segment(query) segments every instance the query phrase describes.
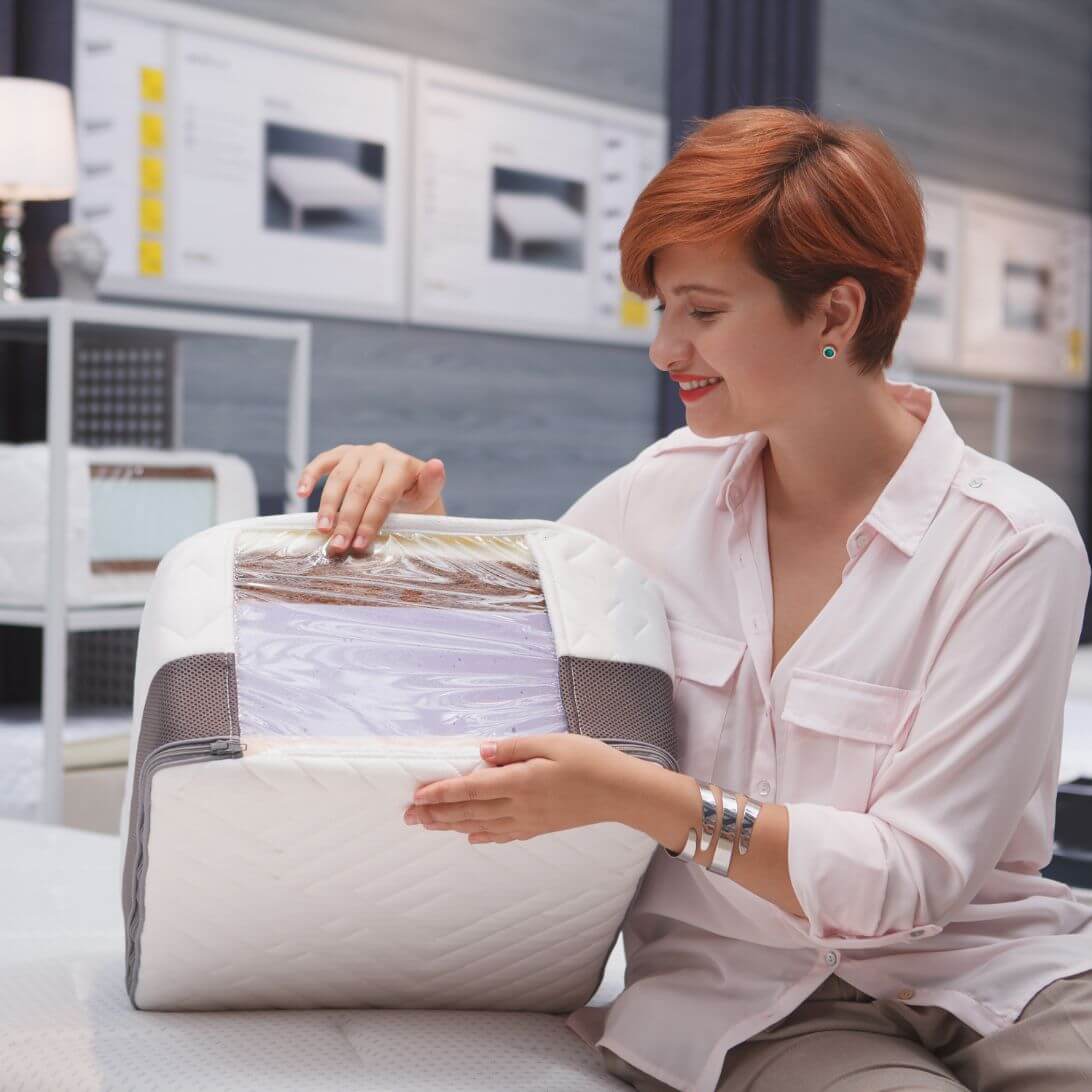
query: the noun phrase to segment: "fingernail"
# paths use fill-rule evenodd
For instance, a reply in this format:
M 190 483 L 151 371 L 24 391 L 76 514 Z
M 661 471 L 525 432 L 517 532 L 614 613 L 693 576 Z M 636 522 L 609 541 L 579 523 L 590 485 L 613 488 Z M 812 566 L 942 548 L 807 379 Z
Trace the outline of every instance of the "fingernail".
M 486 758 L 493 758 L 496 754 L 496 743 L 488 742 L 481 745 L 480 750 L 481 755 Z
M 407 825 L 415 825 L 419 822 L 416 814 L 410 811 L 404 812 L 404 820 Z
M 364 548 L 366 544 L 366 538 L 363 536 L 357 536 L 355 539 L 353 544 L 356 549 Z
M 319 529 L 326 530 L 330 529 L 332 525 L 332 518 L 324 515 L 319 517 L 318 524 Z
M 337 535 L 332 540 L 332 546 L 336 549 L 342 549 L 345 545 L 345 538 L 341 535 Z

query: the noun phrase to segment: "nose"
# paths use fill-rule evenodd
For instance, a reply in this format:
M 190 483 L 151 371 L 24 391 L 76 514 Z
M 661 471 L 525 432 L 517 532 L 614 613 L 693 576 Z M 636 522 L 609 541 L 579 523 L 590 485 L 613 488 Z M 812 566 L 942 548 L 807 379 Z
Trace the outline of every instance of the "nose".
M 688 341 L 674 333 L 671 322 L 663 318 L 649 348 L 649 359 L 657 369 L 667 372 L 677 362 L 685 362 L 689 359 L 691 346 Z

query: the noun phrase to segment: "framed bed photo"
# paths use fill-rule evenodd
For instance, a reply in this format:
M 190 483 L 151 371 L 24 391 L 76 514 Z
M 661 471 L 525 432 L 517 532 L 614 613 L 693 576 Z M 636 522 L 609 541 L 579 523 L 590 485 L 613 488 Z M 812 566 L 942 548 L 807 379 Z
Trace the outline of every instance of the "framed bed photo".
M 625 290 L 620 278 L 618 240 L 635 199 L 666 158 L 667 128 L 664 116 L 437 63 L 414 62 L 414 200 L 410 314 L 413 322 L 542 336 L 647 345 L 654 333 L 656 317 L 650 304 Z
M 1040 384 L 1086 386 L 1089 381 L 1090 250 L 1092 239 L 1089 216 L 982 191 L 968 191 L 965 202 L 963 299 L 959 359 L 965 373 Z
M 78 0 L 75 75 L 80 174 L 72 219 L 92 228 L 109 250 L 102 295 L 400 321 L 406 318 L 406 267 L 408 244 L 409 56 L 166 0 Z

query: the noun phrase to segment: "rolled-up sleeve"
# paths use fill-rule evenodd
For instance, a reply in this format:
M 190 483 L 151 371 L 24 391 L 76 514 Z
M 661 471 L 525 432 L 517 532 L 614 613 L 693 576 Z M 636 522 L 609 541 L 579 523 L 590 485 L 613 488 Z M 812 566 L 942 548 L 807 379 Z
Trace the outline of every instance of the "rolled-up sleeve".
M 1068 683 L 1081 628 L 1090 575 L 1088 557 L 1080 541 L 1068 529 L 1043 524 L 1013 532 L 1000 547 L 948 631 L 930 669 L 915 719 L 902 745 L 879 772 L 868 813 L 851 812 L 820 804 L 789 802 L 788 862 L 790 881 L 808 920 L 791 919 L 806 937 L 827 947 L 863 947 L 936 933 L 970 901 L 1002 857 L 1026 808 L 1047 782 L 1056 789 L 1056 763 Z

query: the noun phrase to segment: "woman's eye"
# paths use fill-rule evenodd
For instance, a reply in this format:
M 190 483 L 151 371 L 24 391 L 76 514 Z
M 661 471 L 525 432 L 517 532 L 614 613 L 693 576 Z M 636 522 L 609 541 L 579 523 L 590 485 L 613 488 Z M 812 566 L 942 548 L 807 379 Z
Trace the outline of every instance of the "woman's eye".
M 708 310 L 693 309 L 688 312 L 690 316 L 701 320 L 705 320 L 714 316 L 719 312 Z M 658 312 L 662 312 L 666 309 L 664 303 L 659 303 L 652 308 Z

